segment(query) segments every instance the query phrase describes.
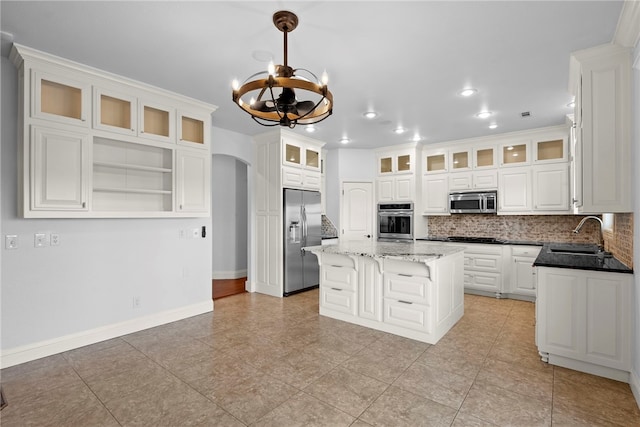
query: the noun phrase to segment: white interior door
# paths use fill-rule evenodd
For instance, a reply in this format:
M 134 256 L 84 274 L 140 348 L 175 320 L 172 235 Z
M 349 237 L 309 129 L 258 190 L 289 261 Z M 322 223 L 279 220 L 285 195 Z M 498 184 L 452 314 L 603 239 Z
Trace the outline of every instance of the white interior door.
M 374 210 L 373 201 L 373 183 L 369 182 L 343 182 L 342 186 L 341 215 L 340 223 L 341 227 L 341 232 L 340 237 L 349 240 L 365 240 L 374 238 L 373 227 Z

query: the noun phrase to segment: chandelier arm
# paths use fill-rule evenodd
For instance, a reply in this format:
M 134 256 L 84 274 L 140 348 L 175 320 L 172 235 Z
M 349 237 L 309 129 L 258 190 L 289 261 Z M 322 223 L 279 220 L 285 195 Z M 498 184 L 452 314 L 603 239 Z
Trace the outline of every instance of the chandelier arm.
M 280 119 L 284 118 L 283 117 L 279 108 L 276 100 L 273 93 L 273 89 L 271 85 L 270 84 L 269 89 L 271 95 L 271 99 L 274 104 L 275 109 L 277 114 Z

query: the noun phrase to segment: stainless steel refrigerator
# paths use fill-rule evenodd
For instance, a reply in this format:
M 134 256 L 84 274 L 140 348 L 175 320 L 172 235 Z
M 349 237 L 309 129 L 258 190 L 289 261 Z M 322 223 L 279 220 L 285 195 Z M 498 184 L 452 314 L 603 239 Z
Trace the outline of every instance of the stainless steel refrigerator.
M 321 197 L 319 192 L 289 189 L 284 189 L 284 296 L 319 286 L 319 269 L 317 256 L 301 249 L 306 246 L 321 245 Z

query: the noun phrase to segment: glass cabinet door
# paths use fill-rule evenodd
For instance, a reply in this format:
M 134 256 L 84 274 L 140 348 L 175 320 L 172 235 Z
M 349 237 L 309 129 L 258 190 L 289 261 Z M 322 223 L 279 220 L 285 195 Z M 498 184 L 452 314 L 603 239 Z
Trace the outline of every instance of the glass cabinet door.
M 485 148 L 474 149 L 474 168 L 493 168 L 497 166 L 496 161 L 496 152 L 493 146 Z
M 386 157 L 383 157 L 379 159 L 379 173 L 381 174 L 392 173 L 393 171 L 393 164 L 391 155 Z
M 89 115 L 90 85 L 86 83 L 77 82 L 72 79 L 34 70 L 32 87 L 34 91 L 34 101 L 31 107 L 31 113 L 33 117 L 56 121 L 62 123 L 78 125 L 88 127 L 88 123 L 87 119 Z
M 425 172 L 442 172 L 447 170 L 446 157 L 446 153 L 436 153 L 432 154 L 426 154 L 426 167 Z
M 397 164 L 396 171 L 399 172 L 407 172 L 412 170 L 412 161 L 410 153 L 405 155 L 398 155 L 396 160 Z
M 301 165 L 301 147 L 296 145 L 288 144 L 288 142 L 285 146 L 285 162 L 299 166 Z
M 320 156 L 318 151 L 306 148 L 305 153 L 305 165 L 310 168 L 317 169 L 321 168 L 320 167 Z
M 135 97 L 123 94 L 110 92 L 98 88 L 94 88 L 94 104 L 93 127 L 97 129 L 101 129 L 131 135 L 136 133 L 137 119 L 137 101 Z
M 178 144 L 198 148 L 206 148 L 209 142 L 210 124 L 210 116 L 209 116 L 188 112 L 178 110 L 178 118 L 177 122 L 178 132 Z
M 139 115 L 140 125 L 140 130 L 139 135 L 143 137 L 165 142 L 175 142 L 175 110 L 158 104 L 147 102 L 140 102 L 140 111 Z
M 567 144 L 566 139 L 557 139 L 555 140 L 539 141 L 535 143 L 535 162 L 567 160 Z
M 463 150 L 461 151 L 457 151 L 451 152 L 451 164 L 450 169 L 451 171 L 460 170 L 465 170 L 471 168 L 471 161 L 470 163 L 471 158 L 469 150 Z
M 524 164 L 529 162 L 528 155 L 528 145 L 525 143 L 511 145 L 509 144 L 502 146 L 502 165 Z

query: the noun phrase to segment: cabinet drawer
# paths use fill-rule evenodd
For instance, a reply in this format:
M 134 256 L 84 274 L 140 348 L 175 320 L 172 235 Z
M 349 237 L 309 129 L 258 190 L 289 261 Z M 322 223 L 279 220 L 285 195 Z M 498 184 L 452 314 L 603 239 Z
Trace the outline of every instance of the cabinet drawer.
M 357 308 L 356 303 L 357 301 L 355 292 L 328 287 L 322 285 L 320 290 L 321 296 L 320 303 L 322 307 L 335 311 L 356 316 L 357 312 Z
M 465 270 L 464 275 L 464 287 L 467 288 L 493 292 L 499 292 L 501 288 L 501 281 L 502 275 L 494 273 L 474 272 Z
M 321 269 L 321 281 L 322 285 L 331 288 L 335 288 L 352 291 L 356 291 L 356 283 L 357 275 L 355 269 L 347 267 L 330 265 L 323 265 Z
M 431 282 L 428 278 L 392 273 L 385 273 L 384 278 L 384 297 L 424 304 L 430 304 L 429 298 Z
M 407 302 L 402 302 L 385 298 L 384 303 L 384 322 L 390 324 L 405 328 L 416 330 L 423 332 L 430 333 L 432 328 L 430 320 L 430 308 L 426 305 Z
M 541 249 L 541 246 L 524 246 L 515 245 L 511 246 L 512 256 L 524 256 L 531 257 L 535 259 L 538 255 Z
M 502 255 L 489 255 L 469 254 L 465 253 L 465 259 L 464 266 L 465 270 L 484 271 L 497 273 L 501 273 Z

